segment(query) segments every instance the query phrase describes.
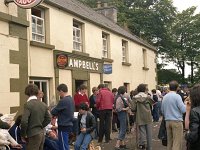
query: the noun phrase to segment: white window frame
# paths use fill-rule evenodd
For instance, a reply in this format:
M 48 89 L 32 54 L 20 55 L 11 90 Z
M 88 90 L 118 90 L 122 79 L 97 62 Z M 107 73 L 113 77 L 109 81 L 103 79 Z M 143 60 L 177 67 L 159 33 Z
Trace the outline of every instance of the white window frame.
M 127 42 L 122 40 L 122 62 L 127 62 Z
M 46 94 L 45 91 L 43 91 L 45 93 L 43 94 L 47 96 L 46 97 L 47 104 L 49 107 L 49 100 L 50 102 L 49 96 L 50 98 L 49 93 L 49 80 L 43 80 L 35 79 L 37 80 L 32 79 L 28 81 L 30 82 L 28 83 L 33 83 L 34 85 L 35 82 L 39 82 L 39 88 L 38 86 L 39 90 L 41 90 L 42 92 L 42 83 L 44 83 L 45 82 L 47 87 L 46 88 L 47 92 L 46 90 Z
M 102 57 L 104 58 L 108 58 L 108 35 L 104 33 L 102 33 Z
M 44 10 L 36 8 L 38 9 L 36 10 L 40 10 L 41 12 L 41 17 L 35 16 L 36 15 L 31 15 L 32 29 L 32 40 L 38 42 L 45 43 L 45 25 L 44 14 Z M 41 28 L 42 29 L 42 33 L 39 33 L 38 28 Z M 35 21 L 35 23 L 33 23 L 33 18 Z M 33 27 L 35 26 L 35 31 L 34 31 Z M 38 24 L 38 22 L 41 22 L 41 24 Z
M 74 23 L 73 26 L 73 49 L 78 51 L 82 51 L 82 32 L 81 25 L 76 23 Z M 77 36 L 78 35 L 80 36 Z

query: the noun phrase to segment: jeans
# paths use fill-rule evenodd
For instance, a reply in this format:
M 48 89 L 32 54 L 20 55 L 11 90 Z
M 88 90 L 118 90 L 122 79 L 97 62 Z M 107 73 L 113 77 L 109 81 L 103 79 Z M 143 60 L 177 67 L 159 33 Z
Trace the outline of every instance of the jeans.
M 74 146 L 75 150 L 87 150 L 88 148 L 88 146 L 92 139 L 91 135 L 86 133 L 80 133 L 77 138 Z
M 158 120 L 159 122 L 159 104 L 157 102 L 153 107 L 153 115 L 152 113 L 153 117 L 153 120 L 157 122 Z
M 120 123 L 120 128 L 118 138 L 118 140 L 124 140 L 125 138 L 127 126 L 127 112 L 125 111 L 121 111 L 117 113 L 118 115 L 118 119 Z
M 58 141 L 59 145 L 59 150 L 70 150 L 69 145 L 68 141 L 69 143 L 69 132 L 67 131 L 62 131 L 58 130 L 58 137 L 59 143 Z
M 58 140 L 49 138 L 50 137 L 45 137 L 44 148 L 44 150 L 59 150 L 58 142 L 60 142 Z

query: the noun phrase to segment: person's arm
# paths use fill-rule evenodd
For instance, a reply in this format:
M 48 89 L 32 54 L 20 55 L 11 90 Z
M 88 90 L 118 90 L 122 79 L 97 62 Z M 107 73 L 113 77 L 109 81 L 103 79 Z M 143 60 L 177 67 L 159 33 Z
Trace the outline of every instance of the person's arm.
M 186 108 L 185 122 L 185 129 L 188 130 L 189 128 L 189 123 L 190 123 L 189 119 L 191 108 L 191 103 L 189 98 L 187 98 L 185 102 Z
M 178 107 L 182 113 L 185 113 L 186 111 L 186 107 L 182 100 L 181 96 L 179 95 L 178 94 L 177 99 Z
M 42 122 L 43 127 L 45 127 L 51 122 L 51 118 L 47 107 L 46 109 L 44 119 L 43 124 Z
M 89 128 L 86 128 L 86 133 L 89 133 L 93 131 L 96 127 L 96 121 L 94 116 L 92 115 L 91 114 L 89 120 L 90 118 L 89 123 L 90 121 L 91 125 Z
M 27 105 L 27 102 L 24 106 L 24 111 L 22 116 L 21 125 L 21 135 L 23 138 L 27 138 L 27 132 L 28 124 L 30 113 L 30 111 Z
M 52 111 L 51 112 L 51 113 L 53 116 L 57 116 L 59 112 L 65 109 L 66 107 L 67 106 L 63 104 L 62 100 L 60 100 L 55 108 L 54 107 Z

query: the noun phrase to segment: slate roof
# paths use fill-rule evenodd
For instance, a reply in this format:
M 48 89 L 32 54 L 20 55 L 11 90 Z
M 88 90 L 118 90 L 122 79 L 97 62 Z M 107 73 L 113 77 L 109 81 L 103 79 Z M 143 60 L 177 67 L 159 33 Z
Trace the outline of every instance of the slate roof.
M 129 39 L 150 49 L 154 51 L 157 51 L 156 48 L 149 44 L 145 41 L 127 31 L 109 19 L 103 15 L 97 12 L 91 8 L 85 5 L 77 0 L 44 0 L 44 2 L 48 4 L 61 9 L 74 15 L 91 22 L 112 32 L 116 33 Z

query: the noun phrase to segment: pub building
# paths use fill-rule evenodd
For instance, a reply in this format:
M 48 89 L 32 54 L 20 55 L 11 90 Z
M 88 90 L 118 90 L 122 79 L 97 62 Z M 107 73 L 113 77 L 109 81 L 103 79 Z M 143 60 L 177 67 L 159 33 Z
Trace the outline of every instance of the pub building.
M 117 8 L 110 6 L 106 3 L 98 2 L 95 10 L 75 0 L 18 0 L 6 0 L 0 2 L 0 71 L 1 69 L 0 78 L 0 107 L 1 113 L 10 113 L 22 110 L 23 105 L 27 99 L 24 93 L 24 89 L 28 83 L 35 83 L 44 93 L 43 101 L 49 105 L 55 105 L 59 99 L 55 88 L 61 83 L 66 83 L 69 89 L 69 94 L 73 96 L 80 85 L 85 84 L 88 88 L 88 96 L 92 95 L 91 88 L 103 82 L 109 89 L 116 88 L 122 85 L 126 85 L 128 92 L 136 88 L 138 84 L 143 83 L 148 84 L 149 89 L 155 88 L 157 83 L 156 62 L 156 48 L 117 25 Z

